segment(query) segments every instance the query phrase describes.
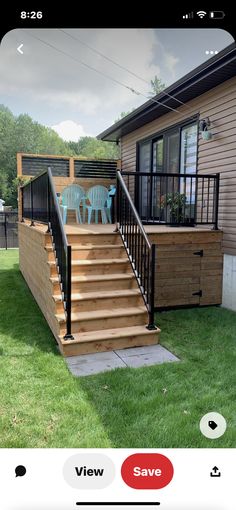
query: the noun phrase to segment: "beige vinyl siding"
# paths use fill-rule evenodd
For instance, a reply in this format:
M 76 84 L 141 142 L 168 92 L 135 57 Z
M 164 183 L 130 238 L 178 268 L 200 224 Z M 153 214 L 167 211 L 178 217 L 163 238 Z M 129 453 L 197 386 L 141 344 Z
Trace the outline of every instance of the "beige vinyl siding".
M 159 132 L 177 123 L 187 121 L 194 115 L 199 115 L 202 119 L 209 116 L 211 123 L 211 129 L 214 136 L 212 140 L 208 141 L 203 141 L 199 133 L 198 154 L 198 173 L 220 173 L 219 227 L 223 229 L 224 233 L 223 240 L 223 252 L 229 254 L 236 255 L 236 76 L 226 82 L 214 88 L 210 91 L 190 101 L 185 105 L 177 109 L 179 113 L 173 112 L 168 113 L 159 119 L 153 121 L 125 136 L 121 140 L 122 169 L 128 171 L 136 171 L 136 142 L 142 140 L 151 135 Z

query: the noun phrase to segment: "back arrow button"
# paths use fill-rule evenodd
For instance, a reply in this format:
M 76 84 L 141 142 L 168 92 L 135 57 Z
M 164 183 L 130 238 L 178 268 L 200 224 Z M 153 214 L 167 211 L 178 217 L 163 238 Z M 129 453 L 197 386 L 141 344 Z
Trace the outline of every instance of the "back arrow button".
M 17 47 L 17 51 L 21 54 L 23 54 L 22 48 L 23 46 L 23 44 L 21 44 Z

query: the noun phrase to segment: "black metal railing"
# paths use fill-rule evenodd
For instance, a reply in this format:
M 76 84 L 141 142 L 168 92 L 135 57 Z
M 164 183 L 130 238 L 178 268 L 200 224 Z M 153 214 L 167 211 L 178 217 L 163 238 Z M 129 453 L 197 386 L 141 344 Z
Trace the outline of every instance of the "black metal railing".
M 121 173 L 117 170 L 117 185 L 116 208 L 116 215 L 117 229 L 121 236 L 134 273 L 143 297 L 149 316 L 149 322 L 147 328 L 151 330 L 156 328 L 154 321 L 154 295 L 155 273 L 155 245 L 150 243 L 146 234 L 139 216 Z
M 56 257 L 60 280 L 61 287 L 63 295 L 66 317 L 66 330 L 65 339 L 73 339 L 71 332 L 71 246 L 68 244 L 60 212 L 59 204 L 57 198 L 54 186 L 51 169 L 49 169 L 33 179 L 21 188 L 22 212 L 22 222 L 25 218 L 31 220 L 31 226 L 34 226 L 35 222 L 39 222 L 48 225 L 48 232 L 51 233 Z
M 18 218 L 18 213 L 17 209 L 12 211 L 0 211 L 0 249 L 4 248 L 5 249 L 18 247 L 18 230 L 17 226 Z
M 135 204 L 142 222 L 148 224 L 184 225 L 188 226 L 199 225 L 213 225 L 214 230 L 218 228 L 219 177 L 219 174 L 209 174 L 205 175 L 195 174 L 163 173 L 127 172 L 121 172 L 128 190 Z

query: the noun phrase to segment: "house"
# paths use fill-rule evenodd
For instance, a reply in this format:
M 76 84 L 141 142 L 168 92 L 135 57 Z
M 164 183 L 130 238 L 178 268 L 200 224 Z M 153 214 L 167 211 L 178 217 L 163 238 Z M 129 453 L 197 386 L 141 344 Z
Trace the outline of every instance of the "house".
M 184 174 L 188 173 L 199 176 L 219 174 L 219 198 L 217 227 L 223 231 L 223 240 L 222 244 L 224 259 L 223 288 L 223 306 L 236 310 L 236 45 L 233 43 L 215 56 L 211 58 L 176 82 L 155 97 L 100 134 L 98 138 L 102 140 L 119 142 L 121 149 L 121 167 L 123 172 L 149 173 L 150 177 L 136 177 L 136 186 L 142 187 L 142 196 L 138 198 L 136 193 L 136 206 L 144 220 L 159 222 L 160 211 L 152 209 L 157 202 L 157 189 L 148 193 L 147 178 L 152 184 L 161 185 L 157 174 L 178 172 Z M 185 192 L 189 202 L 195 204 L 194 189 L 190 198 L 191 178 L 185 188 L 182 182 L 179 189 Z M 207 215 L 207 205 L 203 200 L 201 214 Z M 130 187 L 135 179 L 130 177 Z M 154 202 L 150 208 L 150 200 Z
M 236 194 L 236 121 L 236 48 L 233 44 L 99 135 L 99 139 L 121 143 L 121 161 L 90 160 L 49 155 L 17 154 L 18 177 L 30 179 L 19 191 L 19 235 L 20 269 L 31 291 L 43 313 L 64 355 L 82 354 L 158 343 L 160 332 L 154 322 L 154 310 L 172 307 L 222 304 L 223 256 L 224 260 L 224 282 L 223 303 L 233 309 L 233 295 L 236 291 L 233 268 L 236 262 L 236 230 L 234 223 L 236 212 L 234 201 Z M 57 196 L 68 185 L 81 184 L 85 190 L 97 183 L 107 186 L 116 183 L 116 197 L 114 224 L 79 224 L 73 208 L 68 211 L 67 224 L 63 224 Z

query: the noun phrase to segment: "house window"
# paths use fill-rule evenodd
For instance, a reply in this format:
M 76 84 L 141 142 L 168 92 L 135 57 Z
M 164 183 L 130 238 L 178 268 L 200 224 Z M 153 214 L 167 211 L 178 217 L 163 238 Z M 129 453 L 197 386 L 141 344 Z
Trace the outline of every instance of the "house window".
M 153 143 L 153 160 L 152 171 L 155 172 L 163 172 L 163 137 L 161 137 Z M 149 146 L 150 148 L 150 143 Z
M 195 174 L 197 170 L 197 121 L 190 123 L 176 126 L 167 130 L 162 134 L 156 136 L 149 140 L 139 142 L 138 147 L 138 168 L 139 172 L 162 174 L 174 174 L 178 173 L 185 174 Z M 196 183 L 194 178 L 179 179 L 170 177 L 159 177 L 140 176 L 139 183 L 138 203 L 140 215 L 144 218 L 158 219 L 161 221 L 167 221 L 166 214 L 161 207 L 161 201 L 171 187 L 171 192 L 176 191 L 186 194 L 186 203 L 190 204 L 189 211 L 189 217 L 192 218 L 194 212 L 195 198 L 195 189 Z
M 139 155 L 140 167 L 142 172 L 148 172 L 150 171 L 151 159 L 151 155 L 150 153 L 151 147 L 149 142 L 145 143 L 142 143 L 140 146 Z
M 140 172 L 156 172 L 179 173 L 196 173 L 197 151 L 197 122 L 180 126 L 167 130 L 162 135 L 143 142 L 139 142 L 139 146 L 138 157 L 139 157 L 138 166 Z
M 185 174 L 195 174 L 197 166 L 197 124 L 192 124 L 181 129 L 181 142 L 180 165 L 180 173 Z M 195 190 L 196 184 L 195 179 L 188 178 L 184 179 L 181 179 L 180 186 L 180 192 L 185 194 L 187 204 L 190 204 L 191 209 L 195 202 Z M 191 213 L 192 216 L 192 210 Z
M 180 161 L 180 173 L 196 173 L 197 153 L 197 124 L 193 124 L 186 127 L 181 128 L 181 135 L 180 152 L 181 156 Z

